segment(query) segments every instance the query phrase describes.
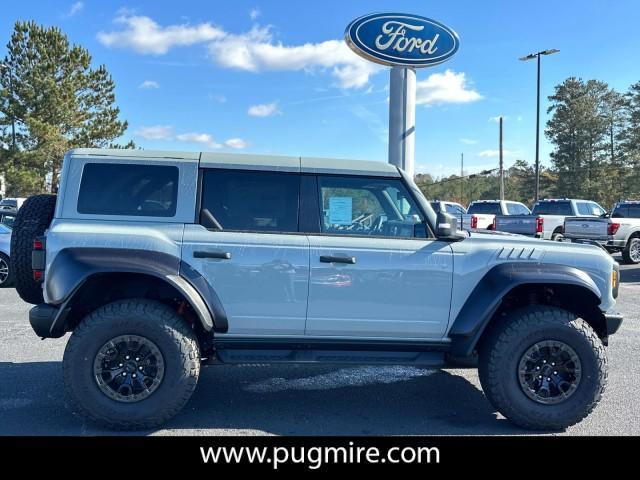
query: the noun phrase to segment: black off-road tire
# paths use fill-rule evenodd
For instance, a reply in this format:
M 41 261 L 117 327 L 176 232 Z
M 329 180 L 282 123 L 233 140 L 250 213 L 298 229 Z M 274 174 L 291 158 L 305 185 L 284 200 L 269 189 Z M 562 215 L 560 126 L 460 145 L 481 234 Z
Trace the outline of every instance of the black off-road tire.
M 73 412 L 109 429 L 120 430 L 137 430 L 154 428 L 176 415 L 188 401 L 196 387 L 199 375 L 201 359 L 196 334 L 187 322 L 168 306 L 155 301 L 144 299 L 128 299 L 111 303 L 99 308 L 87 316 L 74 331 L 66 347 L 63 362 L 64 381 L 70 408 Z M 154 343 L 161 353 L 164 361 L 164 376 L 158 387 L 147 398 L 131 403 L 126 403 L 112 399 L 100 390 L 94 372 L 94 361 L 101 348 L 110 340 L 121 335 L 136 335 L 144 337 Z
M 9 257 L 3 253 L 0 252 L 0 288 L 12 287 L 13 283 L 13 270 L 12 270 Z M 4 274 L 3 267 L 6 267 L 8 270 L 8 272 Z M 6 275 L 6 277 L 3 276 Z
M 41 283 L 34 281 L 32 271 L 31 254 L 33 246 L 33 240 L 37 237 L 43 235 L 53 219 L 56 202 L 56 195 L 43 194 L 29 197 L 18 211 L 12 228 L 11 247 L 11 258 L 10 269 L 13 273 L 16 291 L 25 302 L 39 304 L 44 302 Z
M 626 247 L 622 251 L 622 256 L 624 263 L 629 264 L 636 264 L 640 262 L 637 258 L 632 258 L 632 248 L 640 248 L 637 244 L 640 244 L 640 237 L 637 233 L 628 240 Z
M 484 393 L 495 408 L 514 424 L 531 430 L 560 430 L 579 422 L 591 413 L 602 397 L 607 381 L 607 359 L 605 349 L 600 339 L 587 322 L 566 310 L 549 306 L 529 306 L 513 312 L 502 318 L 489 329 L 479 348 L 479 376 Z M 538 341 L 555 340 L 564 343 L 573 349 L 581 362 L 582 376 L 577 388 L 570 397 L 555 404 L 543 404 L 535 401 L 527 396 L 520 385 L 518 378 L 518 365 L 524 353 Z

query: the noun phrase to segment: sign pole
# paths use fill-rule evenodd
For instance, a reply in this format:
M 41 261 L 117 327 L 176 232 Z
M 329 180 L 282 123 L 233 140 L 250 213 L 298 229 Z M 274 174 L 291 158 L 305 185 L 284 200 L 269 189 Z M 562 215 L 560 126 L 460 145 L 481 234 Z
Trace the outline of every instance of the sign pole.
M 415 131 L 416 73 L 415 69 L 404 67 L 392 67 L 390 73 L 389 133 L 388 162 L 402 169 L 413 178 L 414 174 Z

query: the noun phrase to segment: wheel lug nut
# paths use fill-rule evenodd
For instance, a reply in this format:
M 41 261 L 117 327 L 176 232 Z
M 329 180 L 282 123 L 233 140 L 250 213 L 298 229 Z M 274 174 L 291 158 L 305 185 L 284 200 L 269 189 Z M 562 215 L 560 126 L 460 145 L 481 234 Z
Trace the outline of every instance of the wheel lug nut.
M 551 378 L 549 377 L 547 377 L 547 381 L 551 381 Z
M 556 375 L 559 373 L 556 371 L 554 371 L 553 374 Z
M 130 356 L 127 355 L 126 357 L 125 355 L 125 359 L 128 360 L 130 359 Z
M 119 367 L 123 367 L 123 364 L 121 363 L 119 363 Z
M 537 377 L 540 379 L 542 379 L 542 376 L 540 375 Z
M 140 366 L 137 368 L 141 371 L 144 369 L 142 368 L 144 367 Z
M 138 376 L 135 374 L 136 373 L 132 374 L 132 378 L 136 378 Z
M 546 360 L 542 360 L 544 361 L 542 362 L 546 364 L 548 362 Z
M 141 358 L 137 357 L 135 359 L 136 362 L 140 361 L 140 359 Z
M 555 366 L 555 362 L 552 362 L 551 365 L 554 366 Z
M 540 370 L 540 367 L 538 366 L 536 366 L 536 370 Z
M 127 375 L 126 371 L 125 373 L 124 371 L 122 374 L 123 377 L 126 377 Z

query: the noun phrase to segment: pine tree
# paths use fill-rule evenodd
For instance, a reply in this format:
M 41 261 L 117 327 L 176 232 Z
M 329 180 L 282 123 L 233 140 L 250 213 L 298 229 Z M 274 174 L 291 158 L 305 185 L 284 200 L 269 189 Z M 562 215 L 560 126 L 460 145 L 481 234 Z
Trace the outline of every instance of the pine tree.
M 66 35 L 56 27 L 43 27 L 32 21 L 20 22 L 15 23 L 14 31 L 7 46 L 7 54 L 1 62 L 4 66 L 0 72 L 0 148 L 4 143 L 4 170 L 17 180 L 32 173 L 38 180 L 27 184 L 44 184 L 44 174 L 52 174 L 52 185 L 56 185 L 64 153 L 70 148 L 83 147 L 106 147 L 123 134 L 127 127 L 127 122 L 119 120 L 119 109 L 115 104 L 114 83 L 104 64 L 92 69 L 90 52 L 80 46 L 70 44 Z M 16 123 L 16 136 L 15 149 L 10 132 L 11 121 Z

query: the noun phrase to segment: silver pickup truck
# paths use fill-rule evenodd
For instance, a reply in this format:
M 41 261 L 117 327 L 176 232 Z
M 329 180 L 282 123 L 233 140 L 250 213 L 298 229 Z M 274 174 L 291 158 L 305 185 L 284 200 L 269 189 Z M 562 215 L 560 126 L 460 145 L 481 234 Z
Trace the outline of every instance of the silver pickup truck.
M 544 199 L 536 202 L 530 215 L 520 215 L 496 216 L 494 220 L 494 230 L 509 233 L 518 234 L 555 241 L 561 241 L 564 237 L 564 223 L 566 217 L 599 217 L 605 214 L 605 210 L 599 205 L 592 201 L 576 199 Z
M 482 229 L 493 230 L 495 217 L 501 215 L 510 216 L 530 214 L 530 210 L 523 204 L 519 202 L 504 200 L 479 200 L 471 202 L 467 210 L 467 214 L 462 216 L 462 225 L 463 229 Z
M 565 219 L 565 235 L 568 240 L 578 243 L 598 243 L 610 252 L 621 252 L 625 262 L 635 264 L 640 263 L 640 201 L 625 201 L 615 204 L 609 218 L 586 219 L 577 217 Z

